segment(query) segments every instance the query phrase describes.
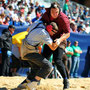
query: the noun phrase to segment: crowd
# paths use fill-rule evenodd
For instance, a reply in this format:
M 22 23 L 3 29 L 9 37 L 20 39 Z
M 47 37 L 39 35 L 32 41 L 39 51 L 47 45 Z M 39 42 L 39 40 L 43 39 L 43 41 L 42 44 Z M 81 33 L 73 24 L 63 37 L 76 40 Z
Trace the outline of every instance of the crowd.
M 68 1 L 70 0 L 66 0 L 65 5 L 64 3 L 63 11 L 68 17 L 70 21 L 70 24 L 71 32 L 83 34 L 90 34 L 90 17 L 89 8 L 87 7 L 82 6 L 75 3 L 72 3 Z
M 71 4 L 69 0 L 66 0 L 65 4 L 63 8 L 63 12 L 62 13 L 58 3 L 52 3 L 50 8 L 47 9 L 46 10 L 44 5 L 40 5 L 39 2 L 35 2 L 35 4 L 32 3 L 28 0 L 9 0 L 6 2 L 4 1 L 0 2 L 0 24 L 3 25 L 9 25 L 7 30 L 6 28 L 3 33 L 2 31 L 2 36 L 0 37 L 0 41 L 4 41 L 2 42 L 7 46 L 5 47 L 1 47 L 2 55 L 2 60 L 1 75 L 6 76 L 8 76 L 12 74 L 12 72 L 16 72 L 20 66 L 25 66 L 25 64 L 29 67 L 31 67 L 31 71 L 32 72 L 28 73 L 27 78 L 17 87 L 20 88 L 25 88 L 27 87 L 32 89 L 33 87 L 33 81 L 35 85 L 36 85 L 40 83 L 41 78 L 47 78 L 48 76 L 52 71 L 52 66 L 50 62 L 48 61 L 53 54 L 53 58 L 54 63 L 57 67 L 57 68 L 63 79 L 64 89 L 70 88 L 69 87 L 69 83 L 68 78 L 71 77 L 78 78 L 78 71 L 80 59 L 80 55 L 82 52 L 81 48 L 78 45 L 79 42 L 77 41 L 74 42 L 74 45 L 71 46 L 71 41 L 65 41 L 65 43 L 60 43 L 67 39 L 70 35 L 70 32 L 74 33 L 85 34 L 90 34 L 90 30 L 89 21 L 90 20 L 86 21 L 86 18 L 89 18 L 89 8 L 80 7 L 76 4 L 72 4 L 73 6 L 73 8 L 71 8 Z M 19 48 L 17 55 L 14 55 L 14 51 L 17 49 L 12 48 L 15 50 L 13 51 L 11 49 L 12 41 L 11 43 L 12 36 L 13 32 L 14 34 L 15 26 L 31 26 L 31 28 L 29 28 L 28 34 L 22 42 L 21 48 Z M 19 67 L 14 69 L 10 68 L 10 59 L 11 55 L 12 55 L 12 59 L 17 59 L 17 64 L 15 67 L 19 65 Z M 43 42 L 44 46 L 44 48 L 42 54 L 38 53 L 38 48 L 40 44 L 41 46 Z M 56 22 L 54 24 L 50 23 L 52 22 Z M 16 62 L 12 63 L 11 64 L 15 64 Z M 23 61 L 24 59 L 28 61 Z M 9 43 L 9 44 L 7 43 L 8 41 Z M 12 67 L 14 66 L 12 65 L 11 65 Z M 7 31 L 9 30 L 10 32 Z

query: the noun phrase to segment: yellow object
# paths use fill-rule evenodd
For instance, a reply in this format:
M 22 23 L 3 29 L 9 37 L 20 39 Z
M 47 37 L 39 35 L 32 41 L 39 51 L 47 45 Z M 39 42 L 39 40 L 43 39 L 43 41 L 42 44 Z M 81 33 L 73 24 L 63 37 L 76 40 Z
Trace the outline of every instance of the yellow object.
M 23 40 L 28 33 L 29 32 L 25 31 L 20 33 L 19 33 L 13 36 L 12 39 L 12 43 L 14 44 L 18 44 L 16 45 L 21 46 L 22 42 L 22 38 Z

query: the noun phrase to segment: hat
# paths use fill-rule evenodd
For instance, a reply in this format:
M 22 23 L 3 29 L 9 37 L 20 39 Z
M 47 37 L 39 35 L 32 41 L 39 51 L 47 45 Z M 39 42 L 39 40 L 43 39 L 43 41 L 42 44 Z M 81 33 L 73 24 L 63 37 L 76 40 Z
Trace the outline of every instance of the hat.
M 66 0 L 67 3 L 69 0 Z
M 79 25 L 78 28 L 82 28 L 80 29 L 85 30 L 85 27 L 83 25 Z
M 72 19 L 75 20 L 76 20 L 76 17 L 73 16 Z
M 89 22 L 86 22 L 87 25 L 89 25 Z
M 13 25 L 9 25 L 8 28 L 12 28 L 15 29 L 15 26 Z
M 51 22 L 50 25 L 52 25 L 52 28 L 57 31 L 59 30 L 58 26 L 55 22 Z
M 80 22 L 84 22 L 81 18 Z
M 89 8 L 86 8 L 86 10 L 89 10 Z

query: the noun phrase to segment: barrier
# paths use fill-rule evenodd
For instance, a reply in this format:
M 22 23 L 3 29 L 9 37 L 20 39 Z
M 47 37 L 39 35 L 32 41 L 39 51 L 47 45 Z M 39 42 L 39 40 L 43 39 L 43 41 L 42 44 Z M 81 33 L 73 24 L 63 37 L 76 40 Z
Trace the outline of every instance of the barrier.
M 67 40 L 71 40 L 71 41 L 73 45 L 75 40 L 76 40 L 79 42 L 79 46 L 80 46 L 83 52 L 80 57 L 80 64 L 79 71 L 78 72 L 80 76 L 81 74 L 84 69 L 85 62 L 85 58 L 88 46 L 90 46 L 90 35 L 85 34 L 81 34 L 71 33 L 69 39 Z M 27 30 L 28 26 L 18 26 L 20 27 L 16 27 L 15 33 L 12 35 L 15 35 L 16 34 Z M 2 31 L 2 30 L 6 28 L 8 28 L 8 26 L 4 25 L 0 25 L 0 35 Z M 90 74 L 89 75 L 90 77 Z
M 70 40 L 73 45 L 74 43 L 74 42 L 76 39 L 79 43 L 80 48 L 81 47 L 83 53 L 81 54 L 80 59 L 80 64 L 78 72 L 81 77 L 81 73 L 83 72 L 85 64 L 85 58 L 87 51 L 89 45 L 90 47 L 90 35 L 85 34 L 81 34 L 71 33 L 69 39 L 67 40 Z M 90 77 L 90 72 L 89 75 Z

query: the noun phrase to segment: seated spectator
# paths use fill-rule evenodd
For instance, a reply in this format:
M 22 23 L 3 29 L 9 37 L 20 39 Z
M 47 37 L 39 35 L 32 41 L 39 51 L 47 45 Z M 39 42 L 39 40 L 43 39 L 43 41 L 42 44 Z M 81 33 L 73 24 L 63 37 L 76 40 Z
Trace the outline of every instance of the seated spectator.
M 85 28 L 84 20 L 81 19 L 80 22 L 79 27 L 80 25 L 83 26 Z
M 4 8 L 2 6 L 2 2 L 0 2 L 0 14 L 4 13 Z
M 25 22 L 21 25 L 25 26 L 28 26 L 32 24 L 32 22 L 28 16 L 25 20 Z
M 84 20 L 89 17 L 89 8 L 85 8 L 84 13 L 82 19 Z
M 5 22 L 4 20 L 3 25 L 9 25 L 9 21 L 10 19 L 8 15 L 5 19 Z
M 70 24 L 70 28 L 71 32 L 75 32 L 76 34 L 77 30 L 77 27 L 75 22 L 73 21 L 71 21 Z
M 46 12 L 45 7 L 43 4 L 41 7 L 42 8 L 41 11 L 42 15 Z
M 3 23 L 5 20 L 5 14 L 3 12 L 1 15 L 0 13 L 1 18 L 0 19 L 0 24 L 4 24 Z
M 13 8 L 10 4 L 8 8 L 9 8 L 9 15 L 11 19 L 12 17 L 14 13 L 14 12 Z
M 35 8 L 36 10 L 39 6 L 39 2 L 37 0 L 35 3 Z
M 75 22 L 77 26 L 80 24 L 80 16 L 78 16 Z
M 39 6 L 35 11 L 36 17 L 37 19 L 41 17 L 39 16 L 42 16 L 42 11 L 41 13 L 42 7 L 40 5 Z
M 88 34 L 90 34 L 90 29 L 89 22 L 86 22 L 85 27 L 86 25 L 86 30 L 84 31 Z
M 83 34 L 85 34 L 85 28 L 81 25 L 80 24 L 77 28 L 78 33 Z

